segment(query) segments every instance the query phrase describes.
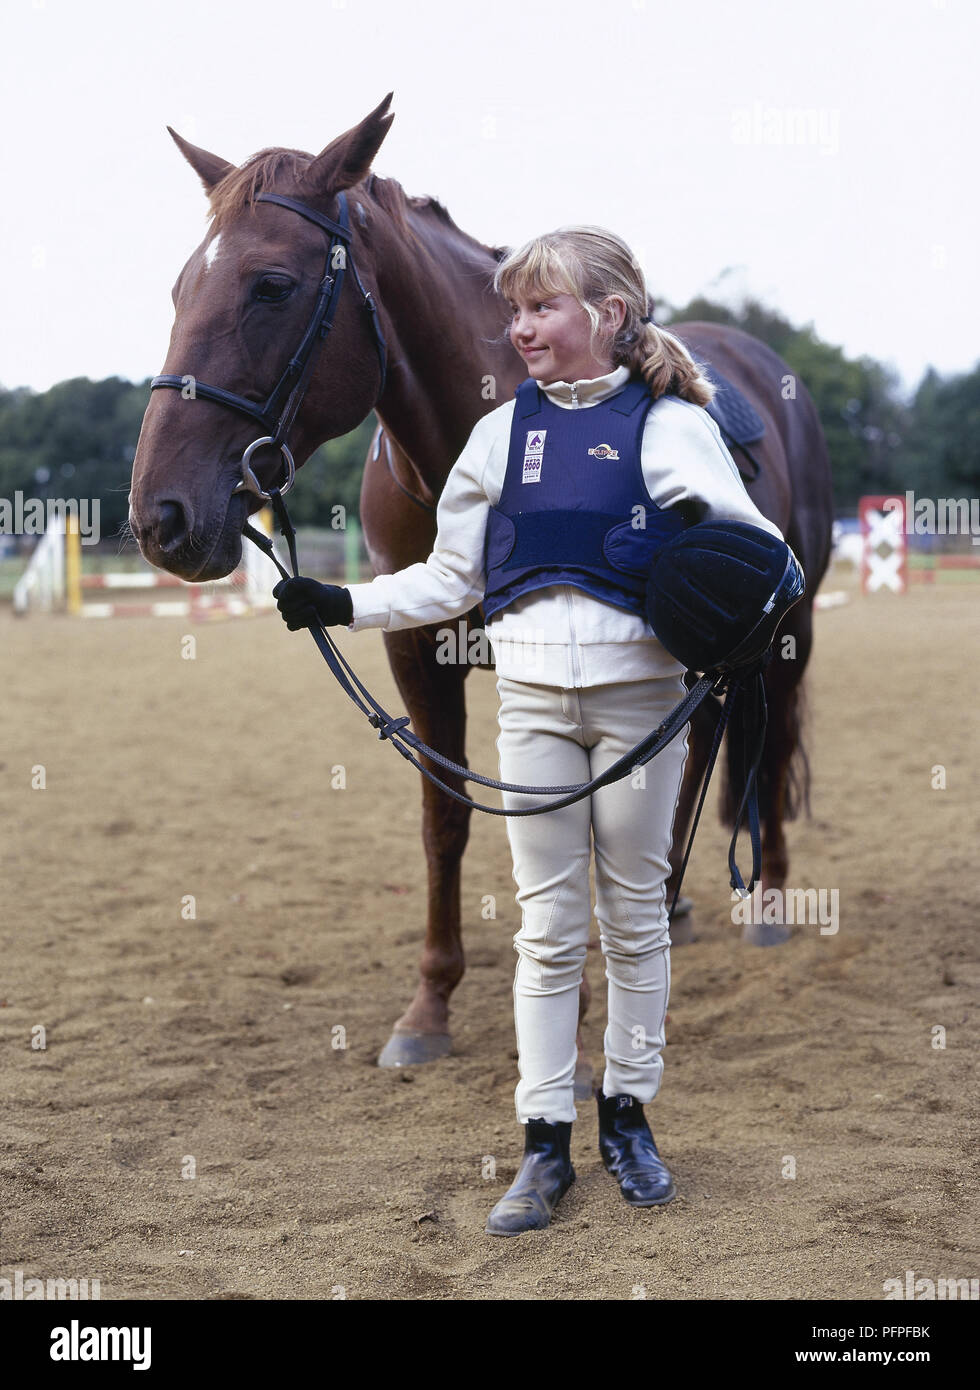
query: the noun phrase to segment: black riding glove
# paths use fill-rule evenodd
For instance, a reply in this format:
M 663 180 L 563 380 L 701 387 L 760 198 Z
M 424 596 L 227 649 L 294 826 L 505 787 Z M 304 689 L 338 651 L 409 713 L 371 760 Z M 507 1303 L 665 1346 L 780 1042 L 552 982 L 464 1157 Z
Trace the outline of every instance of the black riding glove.
M 333 585 L 324 585 L 310 578 L 299 577 L 282 580 L 273 588 L 273 596 L 277 598 L 277 606 L 290 631 L 321 625 L 326 626 L 348 624 L 352 621 L 353 613 L 352 597 L 348 589 Z

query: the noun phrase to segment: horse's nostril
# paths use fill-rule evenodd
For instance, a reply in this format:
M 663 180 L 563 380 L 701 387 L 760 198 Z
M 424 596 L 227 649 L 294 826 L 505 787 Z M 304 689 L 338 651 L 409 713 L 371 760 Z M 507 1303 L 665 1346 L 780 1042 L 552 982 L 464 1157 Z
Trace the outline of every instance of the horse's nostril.
M 177 549 L 187 538 L 187 526 L 185 514 L 180 504 L 174 501 L 164 501 L 158 504 L 158 515 L 155 527 L 158 545 L 165 550 Z

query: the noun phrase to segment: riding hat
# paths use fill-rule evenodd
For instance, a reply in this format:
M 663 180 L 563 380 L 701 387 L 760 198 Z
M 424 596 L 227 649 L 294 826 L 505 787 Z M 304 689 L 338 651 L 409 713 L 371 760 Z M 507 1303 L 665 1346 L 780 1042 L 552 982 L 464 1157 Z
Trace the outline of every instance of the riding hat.
M 666 650 L 692 671 L 730 671 L 756 662 L 764 656 L 786 611 L 802 598 L 806 588 L 803 573 L 789 546 L 781 539 L 753 525 L 735 520 L 695 523 L 665 544 L 653 558 L 647 582 L 646 601 L 648 621 Z

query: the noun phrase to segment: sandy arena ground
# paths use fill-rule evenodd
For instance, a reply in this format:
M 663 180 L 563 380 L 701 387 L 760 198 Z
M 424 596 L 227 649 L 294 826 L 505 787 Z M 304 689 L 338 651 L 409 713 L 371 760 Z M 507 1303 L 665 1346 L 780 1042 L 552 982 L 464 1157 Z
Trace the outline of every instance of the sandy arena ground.
M 839 932 L 802 925 L 782 949 L 746 948 L 730 921 L 724 831 L 707 815 L 686 887 L 697 903 L 699 940 L 675 949 L 664 1087 L 647 1112 L 680 1194 L 667 1209 L 630 1210 L 598 1159 L 594 1104 L 580 1105 L 572 1143 L 578 1177 L 549 1230 L 507 1241 L 484 1235 L 485 1214 L 511 1182 L 520 1157 L 511 992 L 517 912 L 503 821 L 476 816 L 462 880 L 468 971 L 454 999 L 454 1055 L 412 1072 L 379 1071 L 374 1060 L 415 987 L 425 895 L 417 778 L 334 687 L 310 641 L 270 616 L 213 622 L 0 617 L 5 687 L 0 744 L 0 1097 L 1 1275 L 100 1279 L 102 1298 L 603 1299 L 876 1299 L 890 1277 L 978 1277 L 976 1098 L 980 765 L 978 590 L 954 585 L 861 599 L 819 613 L 810 682 L 813 818 L 790 826 L 791 886 L 839 890 Z M 470 676 L 470 763 L 495 773 L 495 680 L 479 670 Z M 342 634 L 342 646 L 388 707 L 401 711 L 378 633 Z M 588 962 L 595 997 L 586 1033 L 598 1065 L 604 1021 L 602 956 Z M 196 637 L 196 660 L 181 659 L 181 637 Z M 485 894 L 497 897 L 496 920 L 480 917 Z M 330 786 L 337 764 L 346 767 L 346 788 Z M 931 785 L 937 764 L 946 767 L 946 789 Z M 196 918 L 181 916 L 186 894 L 196 899 Z

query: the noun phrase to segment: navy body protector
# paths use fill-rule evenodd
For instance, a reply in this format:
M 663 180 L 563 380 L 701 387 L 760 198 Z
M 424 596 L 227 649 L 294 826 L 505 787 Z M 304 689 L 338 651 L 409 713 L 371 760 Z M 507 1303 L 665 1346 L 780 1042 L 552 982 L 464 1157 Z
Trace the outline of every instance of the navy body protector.
M 646 618 L 646 584 L 654 554 L 688 525 L 678 509 L 661 509 L 649 495 L 641 468 L 641 444 L 646 417 L 653 400 L 644 381 L 632 380 L 617 394 L 589 408 L 569 409 L 554 404 L 531 378 L 517 388 L 505 478 L 498 505 L 490 508 L 485 547 L 487 579 L 483 608 L 486 620 L 522 595 L 549 584 L 570 584 L 601 600 Z

